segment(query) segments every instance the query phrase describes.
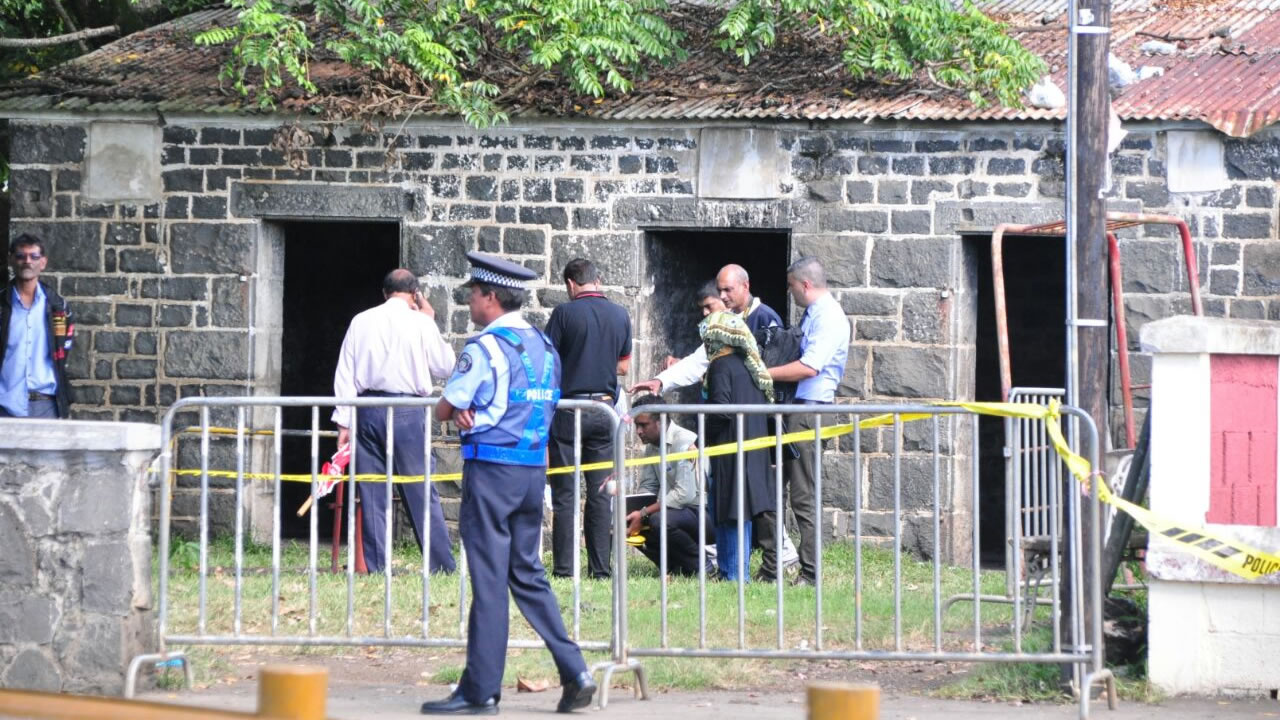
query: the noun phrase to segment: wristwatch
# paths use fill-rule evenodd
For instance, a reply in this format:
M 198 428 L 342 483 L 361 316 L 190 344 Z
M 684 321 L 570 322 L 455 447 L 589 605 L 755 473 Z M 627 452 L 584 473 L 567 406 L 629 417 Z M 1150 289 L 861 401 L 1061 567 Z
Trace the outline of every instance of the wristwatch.
M 641 519 L 646 520 L 650 517 L 650 513 L 647 505 L 641 508 Z

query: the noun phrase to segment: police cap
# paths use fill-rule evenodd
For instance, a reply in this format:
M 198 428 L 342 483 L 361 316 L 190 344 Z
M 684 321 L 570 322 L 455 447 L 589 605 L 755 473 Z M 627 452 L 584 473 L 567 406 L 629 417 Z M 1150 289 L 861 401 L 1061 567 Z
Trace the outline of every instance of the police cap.
M 524 289 L 527 281 L 535 279 L 538 274 L 519 264 L 483 253 L 472 251 L 465 254 L 471 266 L 471 272 L 470 279 L 463 285 L 469 285 L 476 282 L 518 289 Z

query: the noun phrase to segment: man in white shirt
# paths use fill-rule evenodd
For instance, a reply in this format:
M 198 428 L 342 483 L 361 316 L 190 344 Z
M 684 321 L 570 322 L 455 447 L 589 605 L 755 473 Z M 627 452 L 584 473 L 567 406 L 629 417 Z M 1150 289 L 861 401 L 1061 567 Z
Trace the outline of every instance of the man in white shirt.
M 334 380 L 334 396 L 341 398 L 366 397 L 427 397 L 433 392 L 432 377 L 448 378 L 454 366 L 455 352 L 442 336 L 434 320 L 434 310 L 418 290 L 417 280 L 409 270 L 395 269 L 383 281 L 384 303 L 354 316 L 344 339 Z M 386 408 L 361 408 L 355 415 L 355 438 L 350 435 L 352 407 L 336 406 L 332 419 L 339 428 L 338 447 L 354 439 L 357 474 L 386 474 Z M 387 488 L 383 482 L 360 482 L 358 486 L 362 512 L 362 536 L 365 562 L 369 573 L 381 572 L 387 562 L 386 533 Z M 403 407 L 394 409 L 393 473 L 397 475 L 424 475 L 428 464 L 424 455 L 425 407 Z M 456 569 L 437 489 L 430 487 L 430 540 L 428 550 L 430 571 L 451 573 Z M 424 485 L 420 483 L 394 483 L 413 526 L 418 544 L 423 545 Z
M 797 360 L 768 370 L 774 382 L 797 382 L 796 403 L 818 405 L 833 404 L 837 387 L 844 373 L 851 333 L 850 323 L 842 308 L 828 290 L 824 270 L 816 257 L 802 257 L 789 267 L 787 277 L 789 290 L 797 305 L 806 308 L 801 324 L 801 357 Z M 805 442 L 798 447 L 799 452 L 784 459 L 784 480 L 789 486 L 789 497 L 800 535 L 800 573 L 795 580 L 796 584 L 813 584 L 816 572 L 816 553 L 815 532 L 820 526 L 820 498 L 816 497 L 814 483 L 814 457 L 812 444 Z M 814 429 L 814 415 L 793 414 L 786 417 L 786 433 L 799 432 Z M 776 560 L 766 547 L 759 574 L 766 577 L 776 576 Z M 771 536 L 774 531 L 766 522 L 754 532 Z

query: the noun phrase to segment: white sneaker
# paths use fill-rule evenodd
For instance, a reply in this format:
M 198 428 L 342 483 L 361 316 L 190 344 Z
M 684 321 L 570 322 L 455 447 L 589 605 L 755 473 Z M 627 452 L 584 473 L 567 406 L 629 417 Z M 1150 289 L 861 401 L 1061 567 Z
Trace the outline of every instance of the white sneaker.
M 783 568 L 788 568 L 799 563 L 800 559 L 797 551 L 789 536 L 783 533 L 783 542 L 780 554 L 780 560 Z

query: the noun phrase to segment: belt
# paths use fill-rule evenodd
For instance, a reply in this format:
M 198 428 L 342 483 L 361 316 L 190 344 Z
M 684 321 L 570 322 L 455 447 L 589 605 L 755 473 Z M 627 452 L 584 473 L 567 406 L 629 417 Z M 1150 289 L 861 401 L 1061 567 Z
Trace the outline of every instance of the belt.
M 797 404 L 808 405 L 830 405 L 835 403 L 828 401 L 822 401 L 809 399 L 797 398 L 796 401 Z
M 388 392 L 377 390 L 365 390 L 360 393 L 359 396 L 364 397 L 370 396 L 375 397 L 416 397 L 418 396 L 411 393 Z
M 44 400 L 53 401 L 56 399 L 54 395 L 46 394 L 33 391 L 28 392 L 28 401 L 37 401 Z
M 610 394 L 604 393 L 578 393 L 565 396 L 568 399 L 595 400 L 603 401 L 611 404 L 614 400 L 614 397 Z

